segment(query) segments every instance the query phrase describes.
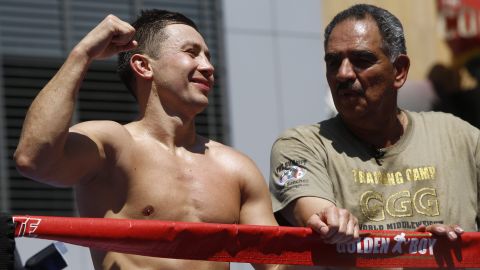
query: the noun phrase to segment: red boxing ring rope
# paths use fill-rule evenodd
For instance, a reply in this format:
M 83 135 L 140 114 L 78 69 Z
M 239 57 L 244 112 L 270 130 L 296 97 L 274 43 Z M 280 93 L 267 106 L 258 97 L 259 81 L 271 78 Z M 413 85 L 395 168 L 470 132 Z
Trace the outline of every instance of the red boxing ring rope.
M 15 227 L 15 237 L 33 237 L 60 241 L 101 250 L 168 258 L 268 264 L 286 264 L 355 267 L 480 267 L 480 233 L 465 232 L 458 241 L 450 242 L 446 239 L 433 237 L 429 233 L 390 231 L 362 231 L 362 237 L 357 243 L 336 245 L 324 244 L 318 235 L 308 228 L 271 226 L 201 223 L 144 220 L 31 216 L 13 216 Z

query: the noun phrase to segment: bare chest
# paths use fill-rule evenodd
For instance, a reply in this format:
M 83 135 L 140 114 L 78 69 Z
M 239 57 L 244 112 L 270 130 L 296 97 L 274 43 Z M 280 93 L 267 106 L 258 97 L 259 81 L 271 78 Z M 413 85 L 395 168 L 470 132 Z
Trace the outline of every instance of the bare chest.
M 239 219 L 241 203 L 240 186 L 234 175 L 206 155 L 194 155 L 187 158 L 146 151 L 133 151 L 133 152 L 119 156 L 118 160 L 104 179 L 96 179 L 92 184 L 96 185 L 95 192 L 90 191 L 80 196 L 84 197 L 88 196 L 89 200 L 84 200 L 87 212 L 95 212 L 95 216 L 143 219 L 153 219 L 198 222 L 231 223 L 238 223 Z M 91 207 L 93 202 L 104 207 Z

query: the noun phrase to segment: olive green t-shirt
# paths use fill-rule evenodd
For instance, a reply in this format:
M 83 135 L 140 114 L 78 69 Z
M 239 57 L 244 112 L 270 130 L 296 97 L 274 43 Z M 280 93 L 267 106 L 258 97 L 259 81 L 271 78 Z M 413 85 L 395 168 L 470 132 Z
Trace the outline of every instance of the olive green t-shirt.
M 271 159 L 270 189 L 272 196 L 274 211 L 279 211 L 295 199 L 307 196 L 324 198 L 342 208 L 346 208 L 358 218 L 362 229 L 371 230 L 395 230 L 414 229 L 421 224 L 428 225 L 434 223 L 459 224 L 467 231 L 477 231 L 476 220 L 479 212 L 480 158 L 480 130 L 449 114 L 432 112 L 418 113 L 406 111 L 409 122 L 405 132 L 397 143 L 390 147 L 382 149 L 375 149 L 359 141 L 346 127 L 338 116 L 314 125 L 296 127 L 286 131 L 277 139 L 272 148 Z

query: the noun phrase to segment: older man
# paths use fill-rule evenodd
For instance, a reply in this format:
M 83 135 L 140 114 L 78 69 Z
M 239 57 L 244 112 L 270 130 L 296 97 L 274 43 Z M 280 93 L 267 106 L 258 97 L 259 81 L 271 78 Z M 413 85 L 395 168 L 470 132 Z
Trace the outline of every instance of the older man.
M 356 216 L 361 229 L 391 230 L 425 230 L 438 235 L 444 235 L 453 241 L 465 230 L 476 231 L 479 208 L 480 162 L 480 133 L 478 129 L 452 115 L 441 113 L 416 113 L 403 110 L 397 106 L 397 95 L 407 78 L 410 62 L 406 49 L 403 29 L 399 20 L 389 12 L 376 6 L 361 4 L 346 9 L 335 16 L 325 30 L 325 51 L 326 77 L 339 115 L 316 124 L 289 129 L 276 140 L 272 149 L 270 188 L 277 217 L 293 225 L 315 224 L 333 233 L 326 240 L 336 242 L 335 237 L 352 235 L 354 226 L 350 215 Z M 325 214 L 333 212 L 330 218 Z

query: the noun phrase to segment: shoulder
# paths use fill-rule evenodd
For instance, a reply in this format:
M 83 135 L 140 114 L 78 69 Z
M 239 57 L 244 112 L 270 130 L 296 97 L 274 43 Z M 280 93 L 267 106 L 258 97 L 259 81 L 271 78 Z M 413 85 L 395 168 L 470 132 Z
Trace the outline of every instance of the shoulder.
M 345 137 L 345 128 L 338 116 L 324 121 L 308 125 L 300 125 L 286 130 L 280 134 L 273 144 L 273 149 L 280 149 L 292 147 L 311 148 L 317 148 L 330 143 L 334 140 Z
M 431 121 L 438 122 L 459 122 L 457 123 L 464 122 L 464 121 L 457 117 L 449 113 L 433 111 L 417 112 L 410 111 L 404 110 L 413 121 L 421 121 L 428 122 L 430 123 Z
M 228 179 L 235 181 L 244 187 L 247 186 L 260 184 L 265 182 L 262 173 L 256 164 L 249 156 L 229 146 L 213 141 L 209 141 L 207 145 L 209 159 L 226 175 Z
M 315 123 L 317 124 L 305 125 L 301 125 L 284 130 L 276 139 L 273 144 L 273 148 L 289 145 L 302 144 L 308 144 L 311 142 L 315 143 L 321 140 L 320 129 L 321 123 Z
M 277 140 L 294 139 L 298 139 L 302 140 L 307 139 L 320 139 L 325 136 L 333 133 L 337 134 L 345 129 L 344 125 L 341 120 L 339 116 L 338 116 L 319 122 L 306 125 L 300 125 L 293 127 L 289 128 L 284 131 L 278 136 Z
M 300 125 L 286 129 L 279 135 L 278 139 L 291 138 L 299 138 L 307 136 L 311 136 L 319 133 L 320 129 L 320 123 L 314 123 L 316 124 L 304 125 Z
M 210 157 L 214 158 L 216 162 L 220 163 L 224 166 L 231 168 L 241 167 L 245 165 L 255 165 L 252 159 L 242 152 L 222 143 L 211 140 L 208 140 L 208 143 L 206 144 L 208 153 Z
M 469 132 L 478 133 L 479 131 L 478 129 L 467 122 L 454 115 L 448 113 L 431 111 L 427 112 L 416 112 L 406 111 L 412 121 L 418 126 L 424 126 L 433 129 L 437 128 L 446 132 L 451 132 L 455 133 L 459 131 L 465 131 Z
M 455 142 L 455 144 L 460 144 L 467 143 L 471 145 L 477 144 L 480 139 L 480 130 L 469 123 L 449 113 L 437 112 L 408 112 L 408 114 L 413 123 L 414 129 L 416 134 L 423 134 L 428 138 L 434 137 L 442 140 L 445 142 Z

